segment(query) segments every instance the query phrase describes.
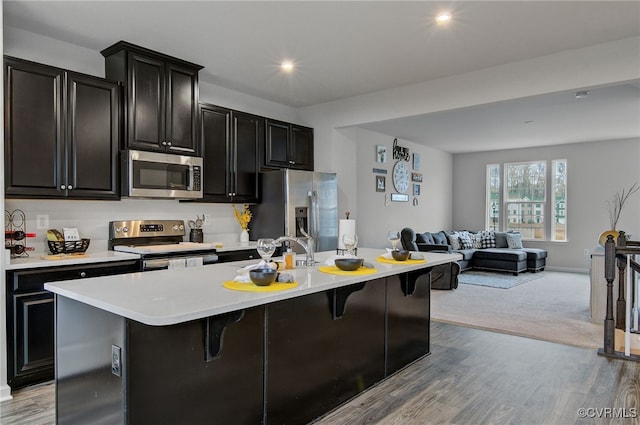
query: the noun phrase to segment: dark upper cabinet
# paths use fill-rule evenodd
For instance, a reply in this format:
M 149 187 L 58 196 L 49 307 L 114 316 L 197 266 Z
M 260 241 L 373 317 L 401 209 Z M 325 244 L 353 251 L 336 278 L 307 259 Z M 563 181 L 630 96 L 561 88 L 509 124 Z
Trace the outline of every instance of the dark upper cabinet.
M 259 149 L 264 139 L 264 118 L 249 114 L 209 104 L 203 103 L 200 107 L 201 135 L 204 163 L 204 173 L 203 201 L 218 202 L 233 202 L 254 203 L 258 201 L 258 189 Z
M 314 170 L 313 143 L 313 129 L 289 123 L 267 119 L 266 122 L 266 134 L 264 148 L 264 155 L 263 168 L 288 168 L 306 170 Z
M 7 197 L 45 198 L 50 197 L 70 197 L 84 199 L 118 199 L 118 151 L 120 140 L 120 121 L 121 89 L 118 83 L 41 64 L 5 56 L 5 193 Z
M 105 77 L 123 82 L 125 86 L 125 110 L 126 130 L 124 148 L 163 152 L 187 155 L 200 155 L 200 147 L 198 141 L 198 72 L 203 66 L 194 64 L 121 41 L 101 52 L 105 58 Z

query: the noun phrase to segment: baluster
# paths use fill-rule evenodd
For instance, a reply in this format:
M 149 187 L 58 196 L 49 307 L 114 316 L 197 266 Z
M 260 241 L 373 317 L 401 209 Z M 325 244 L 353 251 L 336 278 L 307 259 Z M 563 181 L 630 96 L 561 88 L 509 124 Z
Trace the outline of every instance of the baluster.
M 625 295 L 626 289 L 626 255 L 624 259 L 618 258 L 618 268 L 619 272 L 618 285 L 619 286 L 618 293 L 618 297 L 616 307 L 616 328 L 624 330 L 626 326 L 626 317 L 625 313 L 626 309 L 626 299 Z M 620 231 L 617 240 L 617 247 L 622 249 L 626 248 L 626 236 L 624 231 Z

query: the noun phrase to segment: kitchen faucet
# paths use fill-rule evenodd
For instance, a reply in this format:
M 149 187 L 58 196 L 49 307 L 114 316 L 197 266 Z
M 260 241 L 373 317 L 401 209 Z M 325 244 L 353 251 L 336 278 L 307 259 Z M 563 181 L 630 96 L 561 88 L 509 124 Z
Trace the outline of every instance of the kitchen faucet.
M 302 234 L 306 237 L 306 241 L 301 239 L 290 236 L 284 236 L 278 237 L 275 241 L 276 243 L 280 243 L 284 241 L 290 241 L 295 242 L 304 248 L 306 255 L 305 266 L 311 266 L 315 264 L 314 253 L 314 239 L 302 229 L 300 229 Z

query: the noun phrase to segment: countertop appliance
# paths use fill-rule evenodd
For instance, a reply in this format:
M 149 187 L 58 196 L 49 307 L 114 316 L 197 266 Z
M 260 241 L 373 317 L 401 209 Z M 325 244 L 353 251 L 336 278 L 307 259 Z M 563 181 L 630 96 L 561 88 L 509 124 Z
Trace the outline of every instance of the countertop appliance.
M 122 168 L 124 175 L 122 182 L 122 188 L 123 196 L 132 197 L 155 198 L 188 199 L 197 199 L 203 197 L 202 178 L 203 158 L 197 157 L 132 150 L 122 151 Z
M 113 221 L 109 223 L 109 232 L 108 249 L 116 251 L 142 255 L 142 271 L 180 267 L 187 267 L 218 262 L 215 247 L 211 244 L 184 242 L 185 230 L 184 220 L 130 220 L 128 221 Z
M 253 218 L 251 224 L 251 231 L 252 239 L 265 238 L 276 238 L 280 236 L 292 236 L 304 239 L 304 232 L 308 232 L 313 237 L 315 244 L 315 252 L 337 250 L 338 218 L 337 207 L 338 203 L 336 174 L 286 169 L 261 173 L 261 203 L 252 208 L 253 212 Z M 299 253 L 303 252 L 297 244 L 292 244 L 292 248 Z

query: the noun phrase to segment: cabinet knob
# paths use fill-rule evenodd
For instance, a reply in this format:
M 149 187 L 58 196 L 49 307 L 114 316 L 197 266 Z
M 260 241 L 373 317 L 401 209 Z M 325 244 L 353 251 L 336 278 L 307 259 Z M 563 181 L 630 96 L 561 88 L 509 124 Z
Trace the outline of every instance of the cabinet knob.
M 68 190 L 72 190 L 73 188 L 73 186 L 72 185 L 68 185 L 67 188 Z
M 171 140 L 170 142 L 169 140 L 167 143 L 168 146 L 171 146 L 172 144 Z
M 79 274 L 81 278 L 85 278 L 87 275 L 85 271 L 81 271 L 83 272 L 79 272 L 81 273 Z
M 160 143 L 163 145 L 164 146 L 168 145 L 167 144 L 167 142 L 164 141 Z
M 65 190 L 66 190 L 66 185 L 62 185 L 61 184 L 60 189 Z

